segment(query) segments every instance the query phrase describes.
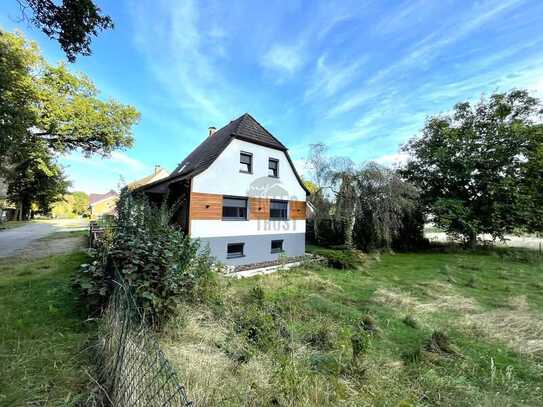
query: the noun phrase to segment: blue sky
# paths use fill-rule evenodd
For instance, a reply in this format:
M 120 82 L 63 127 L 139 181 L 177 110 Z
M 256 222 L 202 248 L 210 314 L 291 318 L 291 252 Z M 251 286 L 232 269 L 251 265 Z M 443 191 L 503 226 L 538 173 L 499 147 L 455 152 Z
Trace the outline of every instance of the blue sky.
M 128 1 L 97 0 L 98 5 L 115 20 L 115 29 L 101 34 L 93 43 L 93 56 L 79 58 L 72 68 L 86 73 L 102 91 L 102 95 L 135 106 L 142 114 L 141 121 L 135 128 L 135 147 L 115 154 L 110 159 L 94 158 L 86 159 L 76 153 L 61 159 L 75 189 L 91 192 L 104 192 L 117 185 L 121 176 L 128 181 L 147 175 L 157 163 L 171 171 L 206 135 L 208 126 L 220 127 L 245 112 L 250 113 L 290 148 L 290 152 L 301 172 L 309 143 L 323 142 L 330 146 L 330 154 L 348 156 L 360 163 L 372 159 L 389 165 L 400 159 L 399 146 L 423 127 L 426 116 L 449 111 L 458 100 L 477 100 L 484 94 L 515 87 L 528 88 L 543 97 L 543 2 L 538 0 L 460 1 L 272 1 Z M 20 14 L 16 0 L 4 0 L 0 6 L 0 25 L 7 30 L 20 29 L 30 38 L 37 41 L 50 63 L 65 59 L 58 45 L 25 23 L 16 22 Z

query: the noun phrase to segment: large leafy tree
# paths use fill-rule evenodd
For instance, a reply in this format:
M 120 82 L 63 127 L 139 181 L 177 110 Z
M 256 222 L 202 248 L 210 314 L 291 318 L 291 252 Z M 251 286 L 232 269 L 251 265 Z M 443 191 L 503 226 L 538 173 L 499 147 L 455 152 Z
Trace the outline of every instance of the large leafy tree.
M 17 203 L 19 214 L 24 214 L 25 220 L 30 215 L 33 204 L 38 208 L 38 212 L 46 214 L 49 212 L 51 204 L 61 198 L 70 184 L 67 180 L 61 167 L 57 165 L 49 154 L 40 154 L 40 152 L 31 152 L 26 160 L 13 167 L 8 178 L 8 195 L 9 199 Z
M 522 90 L 514 90 L 507 93 L 498 93 L 475 104 L 467 102 L 457 104 L 452 114 L 429 118 L 420 136 L 409 141 L 403 148 L 411 157 L 402 174 L 420 189 L 422 202 L 433 216 L 436 224 L 446 230 L 449 234 L 461 237 L 470 245 L 476 244 L 478 234 L 489 234 L 495 238 L 503 238 L 505 234 L 521 229 L 543 231 L 543 128 L 540 121 L 542 110 L 538 100 Z
M 99 31 L 113 28 L 113 22 L 110 16 L 100 14 L 101 10 L 96 6 L 92 0 L 65 0 L 61 2 L 50 0 L 17 0 L 21 8 L 23 19 L 29 20 L 48 36 L 58 41 L 70 62 L 74 62 L 78 54 L 85 55 L 91 55 L 90 43 L 92 36 L 97 36 Z M 32 16 L 27 16 L 27 10 L 32 10 Z
M 135 108 L 121 104 L 113 100 L 104 100 L 99 97 L 99 92 L 89 79 L 82 75 L 71 73 L 64 65 L 54 66 L 47 63 L 40 54 L 35 44 L 27 41 L 19 34 L 13 34 L 0 31 L 0 130 L 0 176 L 7 178 L 10 185 L 9 191 L 20 191 L 20 186 L 11 184 L 31 182 L 32 177 L 24 178 L 24 174 L 33 174 L 40 171 L 44 174 L 58 173 L 53 156 L 77 150 L 81 151 L 88 156 L 94 154 L 107 155 L 113 150 L 130 147 L 133 142 L 131 131 L 133 125 L 138 121 L 139 115 Z M 22 211 L 19 217 L 28 218 L 28 202 L 18 201 L 23 198 L 32 200 L 28 194 L 13 193 L 9 198 L 18 204 Z M 28 166 L 34 166 L 30 172 Z M 23 172 L 17 168 L 26 168 Z M 43 169 L 50 165 L 48 170 Z

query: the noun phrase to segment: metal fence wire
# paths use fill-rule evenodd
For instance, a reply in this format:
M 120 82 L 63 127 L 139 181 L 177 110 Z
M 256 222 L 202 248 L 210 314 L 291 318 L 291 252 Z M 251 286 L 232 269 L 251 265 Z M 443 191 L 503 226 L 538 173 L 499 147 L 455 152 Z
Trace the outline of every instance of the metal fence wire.
M 195 406 L 194 402 L 188 399 L 185 388 L 180 383 L 174 369 L 166 358 L 153 334 L 147 327 L 137 308 L 128 288 L 124 285 L 119 284 L 102 319 L 101 352 L 100 359 L 102 380 L 107 390 L 110 403 L 114 406 L 124 407 L 133 406 Z

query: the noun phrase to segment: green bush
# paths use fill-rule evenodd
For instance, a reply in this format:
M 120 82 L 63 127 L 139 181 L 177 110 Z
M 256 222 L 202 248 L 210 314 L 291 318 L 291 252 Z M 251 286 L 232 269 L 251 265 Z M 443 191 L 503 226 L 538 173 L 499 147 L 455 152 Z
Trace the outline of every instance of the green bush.
M 243 311 L 237 314 L 234 319 L 234 329 L 237 334 L 243 337 L 252 345 L 262 351 L 267 351 L 276 347 L 279 341 L 279 333 L 272 315 L 260 306 L 253 304 L 244 308 Z
M 346 269 L 356 269 L 364 266 L 367 261 L 367 256 L 362 252 L 358 250 L 341 249 L 333 249 L 320 248 L 312 250 L 314 253 L 325 258 L 329 267 L 345 270 Z
M 169 224 L 171 213 L 164 207 L 159 209 L 154 207 L 142 197 L 134 197 L 124 190 L 117 205 L 117 217 L 106 228 L 109 232 L 104 242 L 94 254 L 92 263 L 82 266 L 75 279 L 75 285 L 81 292 L 91 312 L 98 312 L 102 310 L 117 285 L 116 281 L 121 281 L 129 287 L 143 315 L 156 327 L 162 326 L 175 312 L 178 305 L 183 301 L 197 302 L 206 300 L 216 295 L 216 278 L 211 269 L 211 262 L 207 253 L 199 253 L 199 244 L 188 237 L 178 228 Z

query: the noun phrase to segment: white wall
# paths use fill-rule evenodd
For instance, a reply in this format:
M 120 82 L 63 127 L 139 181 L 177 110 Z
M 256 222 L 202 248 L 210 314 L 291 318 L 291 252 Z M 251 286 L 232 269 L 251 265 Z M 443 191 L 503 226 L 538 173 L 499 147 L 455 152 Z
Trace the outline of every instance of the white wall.
M 238 196 L 246 196 L 306 201 L 306 193 L 299 183 L 288 161 L 284 152 L 233 138 L 233 140 L 209 168 L 192 179 L 192 191 L 196 192 Z M 240 151 L 252 153 L 253 157 L 253 174 L 240 173 Z M 268 158 L 274 158 L 279 160 L 279 179 L 268 177 Z
M 290 234 L 293 233 L 305 233 L 305 220 L 284 220 L 280 221 L 256 220 L 237 221 L 207 220 L 192 220 L 191 225 L 191 237 L 196 238 L 201 238 L 221 236 L 239 236 L 262 235 Z

